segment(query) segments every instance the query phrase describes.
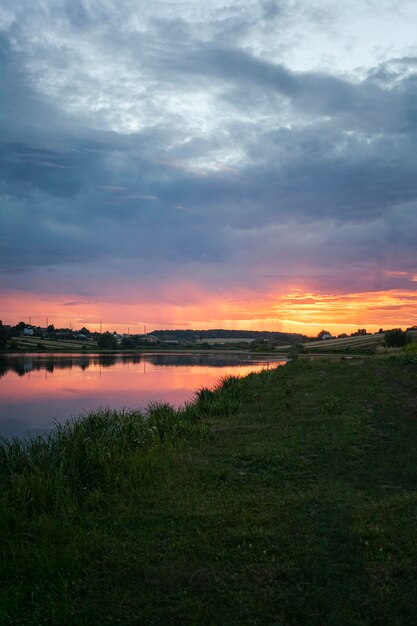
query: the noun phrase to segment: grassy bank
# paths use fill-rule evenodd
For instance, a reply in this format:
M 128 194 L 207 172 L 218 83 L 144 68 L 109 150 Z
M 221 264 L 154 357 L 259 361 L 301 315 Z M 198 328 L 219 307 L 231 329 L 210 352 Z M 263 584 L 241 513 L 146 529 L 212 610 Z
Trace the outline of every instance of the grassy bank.
M 150 407 L 146 416 L 131 411 L 115 415 L 101 410 L 53 432 L 49 440 L 3 445 L 0 455 L 1 505 L 0 514 L 2 553 L 0 562 L 2 582 L 1 613 L 4 624 L 255 624 L 414 624 L 417 551 L 417 463 L 416 364 L 414 355 L 404 358 L 328 361 L 297 360 L 284 367 L 237 379 L 228 379 L 215 391 L 201 390 L 194 403 L 177 412 L 165 405 Z

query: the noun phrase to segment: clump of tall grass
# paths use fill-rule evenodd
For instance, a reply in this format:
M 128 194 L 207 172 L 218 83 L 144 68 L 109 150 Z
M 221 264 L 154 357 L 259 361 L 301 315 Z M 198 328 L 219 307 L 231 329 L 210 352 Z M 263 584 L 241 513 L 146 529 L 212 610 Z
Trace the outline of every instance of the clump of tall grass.
M 30 438 L 24 441 L 16 439 L 0 443 L 0 478 L 4 491 L 13 493 L 13 502 L 25 503 L 25 510 L 50 510 L 69 498 L 78 498 L 85 491 L 113 483 L 131 473 L 137 454 L 152 447 L 174 444 L 179 437 L 196 429 L 196 425 L 188 421 L 183 413 L 166 404 L 152 404 L 143 412 L 132 410 L 114 411 L 102 408 L 69 420 L 63 424 L 56 423 L 49 434 Z
M 216 415 L 224 415 L 228 416 L 234 413 L 239 409 L 241 392 L 242 379 L 238 377 L 230 375 L 220 379 L 219 383 L 212 389 L 205 387 L 201 388 L 196 392 L 193 405 L 198 414 L 203 417 L 210 417 Z
M 115 411 L 101 408 L 61 424 L 56 423 L 49 434 L 22 440 L 0 440 L 0 578 L 11 577 L 15 582 L 16 597 L 10 598 L 11 606 L 29 602 L 33 589 L 54 579 L 60 570 L 75 578 L 80 575 L 81 561 L 79 555 L 88 552 L 88 532 L 85 528 L 78 539 L 80 521 L 90 510 L 98 514 L 105 507 L 131 499 L 147 498 L 154 484 L 164 476 L 171 476 L 182 449 L 207 431 L 207 418 L 214 415 L 229 415 L 239 407 L 241 379 L 230 377 L 224 379 L 213 389 L 203 389 L 197 392 L 193 401 L 176 410 L 168 404 L 150 404 L 144 411 L 128 410 Z
M 49 434 L 22 440 L 14 439 L 0 441 L 0 513 L 4 525 L 13 524 L 12 518 L 18 513 L 21 520 L 30 518 L 33 514 L 56 511 L 76 507 L 85 495 L 95 490 L 119 489 L 140 482 L 144 471 L 144 462 L 150 450 L 161 449 L 163 455 L 167 448 L 175 448 L 179 442 L 189 439 L 204 430 L 204 418 L 216 415 L 230 415 L 239 408 L 240 378 L 226 377 L 213 389 L 204 388 L 197 391 L 193 402 L 175 410 L 170 404 L 152 403 L 143 411 L 125 409 L 117 411 L 101 408 L 69 420 L 62 424 L 56 422 Z
M 204 432 L 205 426 L 195 413 L 190 420 L 189 410 L 176 410 L 168 404 L 151 404 L 145 411 L 129 410 L 115 411 L 101 408 L 61 424 L 56 423 L 49 434 L 22 440 L 15 439 L 0 441 L 0 578 L 10 574 L 21 579 L 23 567 L 27 579 L 35 580 L 41 571 L 41 576 L 60 567 L 76 567 L 77 559 L 66 551 L 65 544 L 67 533 L 77 545 L 75 537 L 78 517 L 92 508 L 98 510 L 110 504 L 114 498 L 146 495 L 149 485 L 171 469 L 183 442 L 188 441 Z
M 388 361 L 391 361 L 400 365 L 417 365 L 417 353 L 403 352 L 398 352 L 400 353 L 390 355 L 386 357 Z

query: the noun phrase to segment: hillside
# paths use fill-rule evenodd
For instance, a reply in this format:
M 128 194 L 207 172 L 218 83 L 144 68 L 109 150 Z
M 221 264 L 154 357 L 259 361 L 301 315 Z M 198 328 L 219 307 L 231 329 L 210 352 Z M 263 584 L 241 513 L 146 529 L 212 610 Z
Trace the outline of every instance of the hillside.
M 350 352 L 369 354 L 373 354 L 379 346 L 383 347 L 385 337 L 384 333 L 377 333 L 375 334 L 361 335 L 322 340 L 305 341 L 301 343 L 306 352 L 332 352 L 336 353 L 343 352 Z M 408 332 L 412 342 L 417 342 L 417 331 Z M 290 349 L 292 345 L 288 344 L 287 346 L 282 346 L 282 349 Z
M 184 330 L 179 329 L 175 330 L 155 330 L 151 333 L 161 340 L 196 341 L 202 341 L 211 339 L 220 340 L 218 339 L 233 340 L 271 340 L 276 343 L 289 344 L 293 344 L 305 341 L 308 338 L 303 334 L 268 331 L 234 330 L 221 329 L 199 330 L 192 330 L 188 329 Z

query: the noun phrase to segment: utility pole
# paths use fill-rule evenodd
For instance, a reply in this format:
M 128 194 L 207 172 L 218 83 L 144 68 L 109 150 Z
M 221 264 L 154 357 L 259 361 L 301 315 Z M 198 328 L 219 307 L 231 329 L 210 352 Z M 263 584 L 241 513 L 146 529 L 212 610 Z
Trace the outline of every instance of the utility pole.
M 100 334 L 102 334 L 102 321 L 100 321 Z
M 46 324 L 45 328 L 49 327 L 48 326 L 48 317 L 46 317 Z

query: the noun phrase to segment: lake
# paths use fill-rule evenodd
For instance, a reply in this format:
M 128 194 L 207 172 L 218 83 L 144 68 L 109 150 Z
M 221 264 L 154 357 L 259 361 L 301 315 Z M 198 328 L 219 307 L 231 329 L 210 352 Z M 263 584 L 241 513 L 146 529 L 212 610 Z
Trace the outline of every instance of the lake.
M 66 354 L 13 354 L 0 356 L 0 437 L 20 437 L 45 432 L 52 427 L 54 420 L 61 421 L 101 406 L 115 409 L 126 408 L 143 408 L 150 402 L 168 402 L 177 407 L 187 401 L 192 400 L 194 392 L 202 386 L 211 387 L 222 377 L 230 374 L 243 376 L 251 372 L 283 364 L 282 359 L 266 356 L 255 357 L 250 354 L 205 354 L 195 352 L 178 354 Z

